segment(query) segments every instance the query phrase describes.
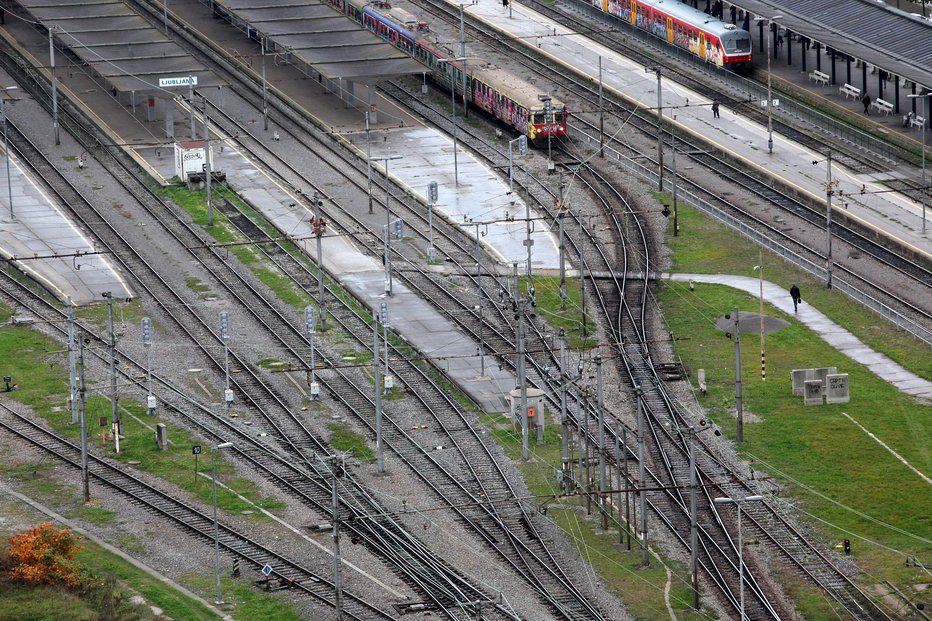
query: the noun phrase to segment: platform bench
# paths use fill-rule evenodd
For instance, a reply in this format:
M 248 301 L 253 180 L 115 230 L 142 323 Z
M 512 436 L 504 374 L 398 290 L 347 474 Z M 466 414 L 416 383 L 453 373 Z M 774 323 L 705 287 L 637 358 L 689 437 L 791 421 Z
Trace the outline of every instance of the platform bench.
M 873 108 L 880 112 L 884 113 L 889 116 L 893 112 L 894 106 L 893 104 L 884 100 L 880 99 L 875 99 L 871 104 Z
M 830 79 L 829 75 L 817 70 L 809 73 L 809 78 L 819 84 L 823 85 L 827 85 Z
M 845 95 L 846 99 L 849 97 L 854 97 L 855 99 L 859 99 L 861 95 L 861 90 L 847 83 L 846 83 L 841 87 L 839 87 L 839 93 Z
M 925 126 L 926 120 L 923 116 L 914 116 L 911 118 L 910 125 L 912 127 L 916 127 L 921 128 Z

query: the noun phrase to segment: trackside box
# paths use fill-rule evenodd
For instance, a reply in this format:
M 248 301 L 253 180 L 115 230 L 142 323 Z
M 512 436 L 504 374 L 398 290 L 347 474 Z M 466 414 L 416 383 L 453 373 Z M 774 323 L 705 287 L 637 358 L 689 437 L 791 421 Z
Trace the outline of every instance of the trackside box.
M 174 151 L 175 173 L 180 180 L 187 180 L 190 173 L 200 173 L 204 172 L 206 163 L 205 156 L 205 141 L 194 141 L 176 142 L 174 145 Z M 214 164 L 214 160 L 212 156 L 213 149 L 211 147 L 210 152 L 210 159 L 211 169 L 215 171 Z

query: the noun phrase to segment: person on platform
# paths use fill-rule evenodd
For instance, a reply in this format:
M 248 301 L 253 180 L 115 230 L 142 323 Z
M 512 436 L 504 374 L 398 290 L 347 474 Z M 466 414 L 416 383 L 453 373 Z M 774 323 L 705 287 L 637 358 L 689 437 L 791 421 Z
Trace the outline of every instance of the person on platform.
M 870 97 L 869 93 L 865 92 L 861 100 L 864 108 L 864 112 L 866 115 L 870 115 L 869 108 L 872 101 L 871 97 Z
M 715 98 L 712 103 L 711 108 L 713 115 L 714 118 L 720 118 L 719 111 L 720 104 L 719 99 Z
M 796 284 L 794 283 L 790 289 L 790 293 L 793 300 L 794 306 L 794 313 L 798 312 L 798 304 L 802 302 L 801 297 L 800 290 Z

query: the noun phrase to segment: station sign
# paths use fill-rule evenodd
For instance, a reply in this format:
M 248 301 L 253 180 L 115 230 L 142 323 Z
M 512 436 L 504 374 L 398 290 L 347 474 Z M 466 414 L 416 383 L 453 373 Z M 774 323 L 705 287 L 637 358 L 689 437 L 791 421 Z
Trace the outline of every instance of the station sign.
M 198 82 L 196 76 L 184 76 L 186 77 L 181 77 L 159 78 L 159 87 L 163 88 L 187 86 L 197 86 Z

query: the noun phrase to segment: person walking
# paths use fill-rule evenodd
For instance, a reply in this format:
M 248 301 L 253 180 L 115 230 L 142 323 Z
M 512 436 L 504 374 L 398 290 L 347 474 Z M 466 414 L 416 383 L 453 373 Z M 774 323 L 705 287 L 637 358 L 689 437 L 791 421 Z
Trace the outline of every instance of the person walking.
M 719 111 L 720 101 L 716 98 L 715 98 L 712 103 L 711 108 L 713 115 L 714 118 L 720 118 Z
M 796 313 L 798 309 L 798 305 L 801 301 L 800 290 L 796 284 L 794 283 L 790 289 L 790 293 L 793 300 L 794 308 L 794 313 Z
M 869 108 L 872 100 L 869 93 L 865 92 L 861 100 L 864 107 L 864 113 L 869 116 L 870 115 Z

